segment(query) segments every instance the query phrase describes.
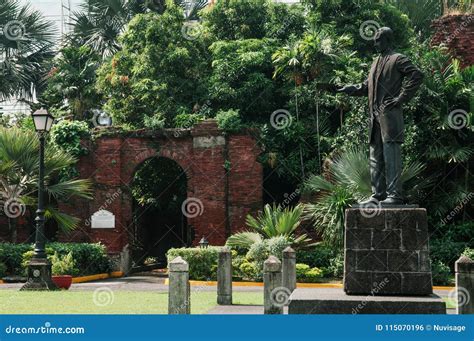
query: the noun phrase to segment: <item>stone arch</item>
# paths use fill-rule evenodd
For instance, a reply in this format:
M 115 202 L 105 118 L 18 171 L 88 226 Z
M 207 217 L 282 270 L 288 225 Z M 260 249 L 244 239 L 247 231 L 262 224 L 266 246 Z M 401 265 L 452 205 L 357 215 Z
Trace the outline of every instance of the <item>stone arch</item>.
M 73 202 L 61 203 L 61 209 L 81 218 L 81 227 L 72 233 L 60 235 L 60 241 L 79 241 L 102 242 L 110 253 L 119 253 L 129 242 L 130 225 L 133 218 L 129 185 L 137 168 L 143 161 L 152 157 L 166 157 L 177 163 L 186 172 L 187 182 L 188 198 L 193 198 L 202 203 L 203 209 L 200 214 L 188 216 L 188 224 L 194 229 L 193 244 L 195 246 L 204 234 L 212 245 L 223 245 L 229 235 L 245 227 L 246 214 L 258 211 L 262 205 L 262 166 L 257 160 L 261 150 L 250 130 L 236 134 L 223 134 L 213 119 L 198 124 L 191 129 L 172 130 L 168 129 L 159 132 L 143 130 L 117 134 L 111 127 L 93 141 L 82 141 L 89 150 L 89 154 L 81 158 L 77 167 L 81 178 L 90 178 L 94 185 L 94 199 L 90 201 L 78 199 Z M 116 223 L 114 229 L 93 229 L 86 223 L 92 214 L 100 209 L 106 209 L 115 215 Z

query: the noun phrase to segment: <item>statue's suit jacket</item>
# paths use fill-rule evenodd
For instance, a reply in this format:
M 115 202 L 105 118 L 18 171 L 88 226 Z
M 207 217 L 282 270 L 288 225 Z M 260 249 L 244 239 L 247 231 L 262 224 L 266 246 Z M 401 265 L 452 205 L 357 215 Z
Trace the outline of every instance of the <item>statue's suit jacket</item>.
M 423 79 L 423 74 L 407 57 L 401 54 L 390 52 L 375 59 L 373 63 L 368 77 L 366 81 L 358 86 L 358 90 L 353 95 L 368 96 L 370 121 L 369 132 L 369 142 L 371 142 L 373 126 L 375 115 L 378 115 L 382 136 L 382 142 L 403 142 L 404 138 L 404 129 L 403 112 L 401 104 L 387 109 L 384 105 L 390 98 L 399 98 L 402 104 L 408 102 L 413 96 L 421 84 Z M 381 63 L 377 69 L 377 62 Z

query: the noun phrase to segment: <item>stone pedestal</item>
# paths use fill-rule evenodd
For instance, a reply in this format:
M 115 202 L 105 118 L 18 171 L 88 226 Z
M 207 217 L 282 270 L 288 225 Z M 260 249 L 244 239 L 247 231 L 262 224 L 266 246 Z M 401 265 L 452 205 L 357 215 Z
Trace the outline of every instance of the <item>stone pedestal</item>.
M 342 289 L 317 289 L 299 288 L 294 291 L 290 297 L 288 314 L 293 314 L 396 314 L 446 314 L 446 307 L 444 301 L 438 296 L 433 294 L 426 296 L 384 296 L 362 295 L 348 295 L 344 293 Z
M 474 261 L 468 257 L 462 256 L 457 260 L 455 264 L 456 288 L 456 308 L 457 314 L 474 314 Z
M 168 305 L 168 314 L 190 314 L 190 294 L 189 271 L 189 266 L 187 262 L 180 257 L 177 257 L 169 263 L 169 282 Z
M 217 303 L 220 305 L 232 305 L 232 261 L 231 252 L 229 248 L 223 247 L 219 253 L 218 265 L 217 274 Z
M 264 289 L 264 314 L 283 314 L 283 306 L 285 302 L 280 302 L 279 298 L 281 295 L 282 289 L 287 289 L 282 287 L 282 282 L 281 263 L 275 256 L 270 256 L 264 263 L 264 271 L 263 275 Z M 288 298 L 286 295 L 286 302 Z
M 350 208 L 345 211 L 345 247 L 344 290 L 347 294 L 360 295 L 399 295 L 403 296 L 416 295 L 432 295 L 432 280 L 429 253 L 429 238 L 427 224 L 426 210 L 421 208 L 410 208 L 399 207 L 395 208 Z
M 286 247 L 283 252 L 282 273 L 282 285 L 288 289 L 291 294 L 296 287 L 296 252 L 290 247 Z

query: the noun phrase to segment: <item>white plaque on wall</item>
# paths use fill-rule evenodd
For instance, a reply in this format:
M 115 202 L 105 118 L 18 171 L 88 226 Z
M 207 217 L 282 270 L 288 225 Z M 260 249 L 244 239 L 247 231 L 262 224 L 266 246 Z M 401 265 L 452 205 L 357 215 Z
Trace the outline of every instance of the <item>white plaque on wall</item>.
M 91 227 L 94 228 L 115 228 L 115 218 L 114 214 L 106 210 L 99 210 L 92 215 L 91 220 Z

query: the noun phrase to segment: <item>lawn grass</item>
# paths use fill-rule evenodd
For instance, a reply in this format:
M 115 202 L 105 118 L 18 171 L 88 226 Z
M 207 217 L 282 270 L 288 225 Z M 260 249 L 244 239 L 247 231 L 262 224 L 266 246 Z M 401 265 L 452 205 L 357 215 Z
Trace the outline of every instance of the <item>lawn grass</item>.
M 0 290 L 0 314 L 167 314 L 168 304 L 168 296 L 166 292 L 135 291 L 105 291 L 94 296 L 94 291 L 69 291 L 47 292 L 23 292 L 12 290 Z M 204 314 L 216 305 L 216 292 L 191 292 L 191 314 Z M 233 298 L 234 304 L 263 305 L 263 293 L 255 292 L 233 292 Z

